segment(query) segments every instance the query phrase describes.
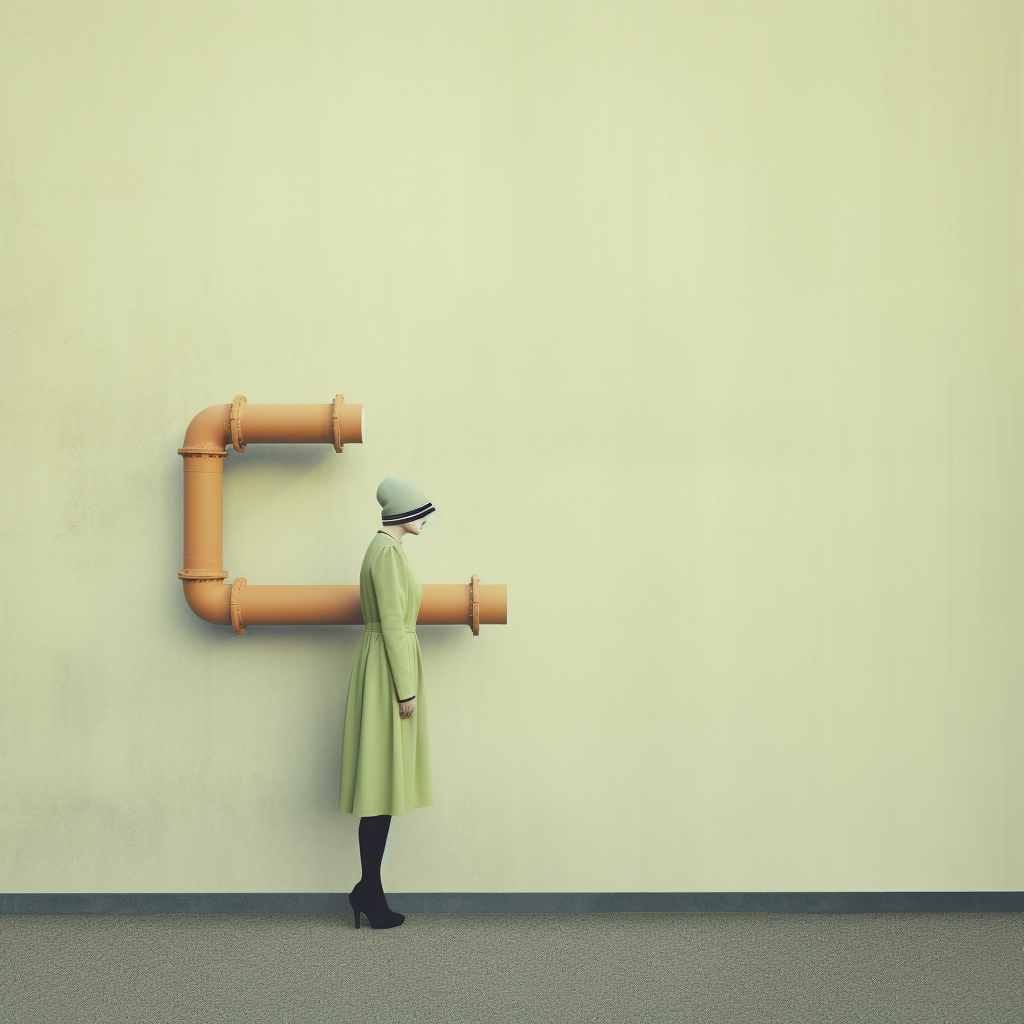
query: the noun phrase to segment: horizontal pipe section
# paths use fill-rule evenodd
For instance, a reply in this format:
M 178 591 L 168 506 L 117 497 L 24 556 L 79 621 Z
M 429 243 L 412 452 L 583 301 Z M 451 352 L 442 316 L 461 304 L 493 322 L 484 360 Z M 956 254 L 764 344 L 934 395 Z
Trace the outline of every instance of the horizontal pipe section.
M 293 405 L 247 404 L 242 407 L 241 430 L 245 443 L 333 443 L 332 405 Z
M 362 625 L 358 585 L 247 585 L 238 588 L 237 601 L 242 626 L 259 625 Z M 423 584 L 417 625 L 466 624 L 471 621 L 468 584 Z M 219 625 L 231 625 L 231 586 L 217 581 L 186 580 L 182 582 L 187 603 L 201 619 Z M 483 584 L 480 588 L 480 624 L 507 624 L 507 584 Z
M 245 626 L 256 625 L 324 625 L 362 622 L 358 584 L 337 586 L 321 585 L 246 585 L 239 591 L 238 602 L 241 619 Z
M 424 584 L 417 624 L 471 623 L 470 584 Z M 507 584 L 481 584 L 479 624 L 507 624 Z
M 240 411 L 240 432 L 245 443 L 334 443 L 333 413 L 334 403 L 302 405 L 244 404 Z M 362 439 L 362 404 L 339 403 L 338 409 L 341 431 L 341 440 L 345 443 L 360 443 Z
M 253 404 L 243 403 L 240 410 L 241 429 L 245 443 L 334 443 L 333 418 L 335 403 L 302 405 Z M 231 404 L 208 407 L 196 415 L 187 429 L 183 449 L 224 450 L 231 441 Z M 342 442 L 347 443 L 361 443 L 363 432 L 363 405 L 339 402 L 337 408 Z

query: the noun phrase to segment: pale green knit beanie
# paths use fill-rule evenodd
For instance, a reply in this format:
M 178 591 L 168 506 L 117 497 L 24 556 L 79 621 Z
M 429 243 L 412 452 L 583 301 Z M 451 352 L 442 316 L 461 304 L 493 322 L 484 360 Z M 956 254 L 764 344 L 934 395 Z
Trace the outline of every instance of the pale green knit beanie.
M 395 477 L 388 477 L 379 484 L 375 497 L 382 508 L 382 525 L 392 525 L 410 522 L 436 513 L 435 507 L 418 488 L 409 482 Z

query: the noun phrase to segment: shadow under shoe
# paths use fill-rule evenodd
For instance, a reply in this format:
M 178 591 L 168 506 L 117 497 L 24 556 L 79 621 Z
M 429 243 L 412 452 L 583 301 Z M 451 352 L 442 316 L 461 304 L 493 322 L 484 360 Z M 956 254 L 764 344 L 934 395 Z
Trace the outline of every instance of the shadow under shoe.
M 389 928 L 401 925 L 405 919 L 405 915 L 391 911 L 387 903 L 383 890 L 374 891 L 370 890 L 360 880 L 349 895 L 349 900 L 354 912 L 355 924 L 356 929 L 360 927 L 360 913 L 365 914 L 371 926 L 376 929 L 381 928 Z

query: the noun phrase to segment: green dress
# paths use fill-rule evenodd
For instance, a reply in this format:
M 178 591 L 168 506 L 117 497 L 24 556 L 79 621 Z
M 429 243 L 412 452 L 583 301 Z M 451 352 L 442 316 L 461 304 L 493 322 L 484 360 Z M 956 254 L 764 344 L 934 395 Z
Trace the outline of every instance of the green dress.
M 427 727 L 427 710 L 421 651 L 415 627 L 421 600 L 421 586 L 415 578 L 401 543 L 386 533 L 377 532 L 366 551 L 359 571 L 360 603 L 364 627 L 352 666 L 345 715 L 339 811 L 365 816 L 401 814 L 433 803 Z M 416 696 L 415 712 L 407 719 L 400 718 L 398 701 Z

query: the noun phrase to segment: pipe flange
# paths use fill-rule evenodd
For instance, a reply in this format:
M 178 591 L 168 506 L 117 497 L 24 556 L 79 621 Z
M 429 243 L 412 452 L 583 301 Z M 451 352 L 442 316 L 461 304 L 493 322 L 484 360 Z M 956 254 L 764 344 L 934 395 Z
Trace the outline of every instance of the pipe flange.
M 332 415 L 333 437 L 334 448 L 337 453 L 343 453 L 343 448 L 339 406 L 344 402 L 344 396 L 341 394 L 337 394 L 332 404 Z
M 177 449 L 178 454 L 184 457 L 205 457 L 222 458 L 226 457 L 226 451 L 222 449 L 218 449 L 201 446 L 188 446 Z
M 243 452 L 246 446 L 242 436 L 241 426 L 242 410 L 247 401 L 245 395 L 239 395 L 234 398 L 232 403 L 230 415 L 230 428 L 232 443 L 234 450 L 238 452 Z
M 245 626 L 242 620 L 242 614 L 240 604 L 240 597 L 241 589 L 245 586 L 247 581 L 244 577 L 238 577 L 233 581 L 230 598 L 230 609 L 231 623 L 237 635 L 245 632 Z
M 228 571 L 217 571 L 193 570 L 183 569 L 177 574 L 179 578 L 184 580 L 207 581 L 215 581 L 225 579 L 228 575 Z
M 470 587 L 470 622 L 474 636 L 479 636 L 480 616 L 480 582 L 478 574 L 474 574 L 471 578 Z

